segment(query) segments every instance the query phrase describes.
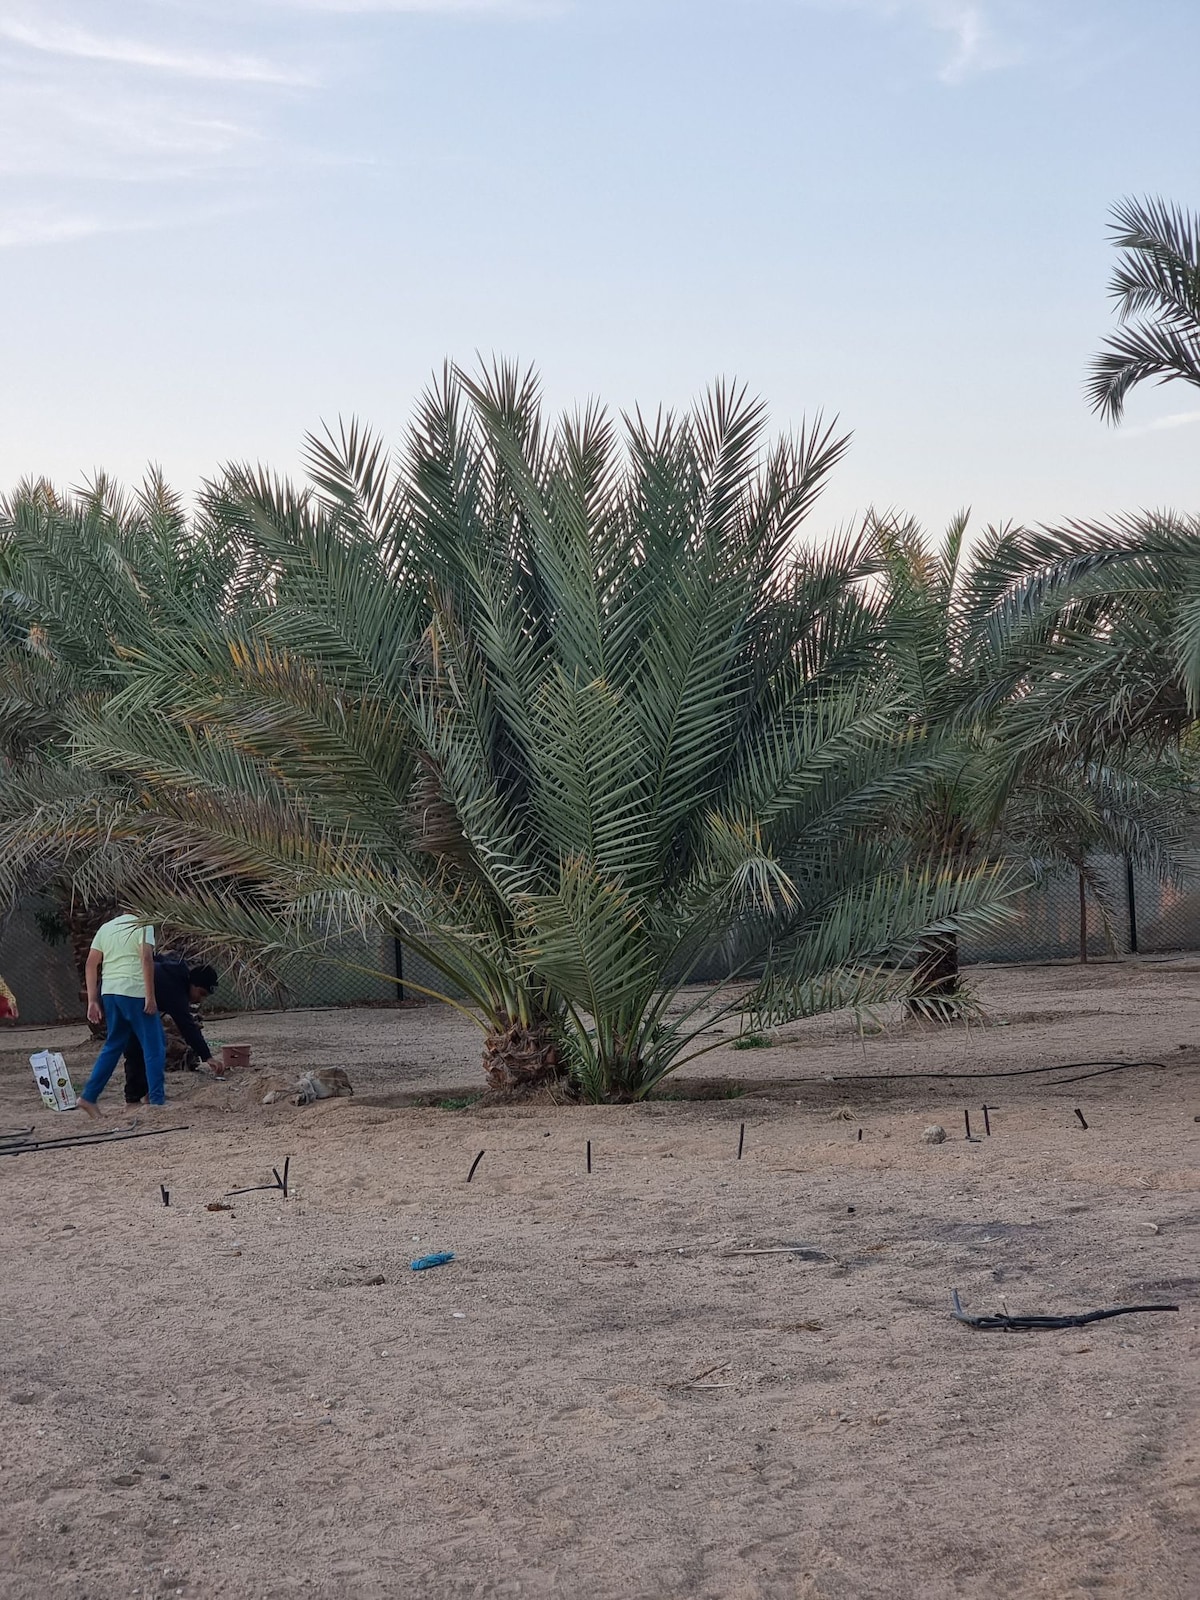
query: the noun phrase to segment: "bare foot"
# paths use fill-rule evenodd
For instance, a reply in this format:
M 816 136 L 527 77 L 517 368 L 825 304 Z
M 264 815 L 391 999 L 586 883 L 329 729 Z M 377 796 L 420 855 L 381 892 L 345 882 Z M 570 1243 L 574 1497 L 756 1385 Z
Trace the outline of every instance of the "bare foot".
M 81 1097 L 77 1102 L 78 1108 L 84 1111 L 91 1120 L 96 1121 L 101 1121 L 101 1114 L 96 1104 Z

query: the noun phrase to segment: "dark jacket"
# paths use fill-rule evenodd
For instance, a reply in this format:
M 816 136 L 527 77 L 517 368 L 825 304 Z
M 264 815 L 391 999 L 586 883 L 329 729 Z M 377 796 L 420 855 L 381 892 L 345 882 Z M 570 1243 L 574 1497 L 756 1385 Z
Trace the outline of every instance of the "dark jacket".
M 186 963 L 177 957 L 167 956 L 154 956 L 155 998 L 160 1014 L 170 1016 L 187 1044 L 203 1061 L 211 1060 L 212 1054 L 203 1033 L 194 1018 L 191 1010 L 189 970 Z

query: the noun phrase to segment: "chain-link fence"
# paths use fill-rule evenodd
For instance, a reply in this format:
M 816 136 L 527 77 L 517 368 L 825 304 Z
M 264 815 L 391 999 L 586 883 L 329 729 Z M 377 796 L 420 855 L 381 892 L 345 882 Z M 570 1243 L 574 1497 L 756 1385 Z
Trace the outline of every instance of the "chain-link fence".
M 1089 959 L 1110 955 L 1152 954 L 1200 949 L 1200 851 L 1187 851 L 1184 870 L 1177 881 L 1166 883 L 1118 858 L 1102 857 L 1088 864 L 1087 882 L 1073 872 L 1048 879 L 1017 898 L 1010 918 L 988 931 L 962 940 L 962 959 L 968 962 L 1025 962 L 1079 958 L 1084 951 Z
M 446 991 L 446 981 L 422 957 L 389 935 L 379 934 L 367 938 L 343 937 L 327 944 L 320 957 L 289 962 L 279 984 L 238 984 L 225 977 L 210 1008 L 233 1012 L 288 1007 L 387 1005 Z M 22 905 L 0 923 L 0 972 L 17 997 L 21 1023 L 41 1024 L 82 1019 L 87 1005 L 69 941 L 46 938 L 30 906 Z
M 86 1004 L 68 941 L 49 942 L 38 925 L 31 907 L 20 905 L 0 923 L 0 972 L 17 998 L 21 1022 L 43 1023 L 84 1017 Z
M 326 945 L 320 957 L 286 962 L 278 986 L 223 985 L 215 1000 L 221 1009 L 235 1011 L 283 1007 L 315 1007 L 395 1004 L 447 992 L 447 981 L 424 959 L 392 935 L 377 933 L 362 939 L 347 935 Z
M 963 962 L 1025 962 L 1079 958 L 1083 947 L 1089 958 L 1200 949 L 1200 848 L 1190 852 L 1189 869 L 1176 883 L 1164 883 L 1111 857 L 1089 864 L 1090 887 L 1071 874 L 1047 879 L 1018 898 L 1011 917 L 989 932 L 962 940 Z M 411 948 L 382 933 L 365 939 L 345 937 L 327 946 L 321 958 L 292 963 L 279 987 L 240 988 L 225 982 L 215 998 L 218 1009 L 235 1011 L 264 1008 L 387 1005 L 447 992 L 447 981 Z M 29 907 L 18 907 L 0 927 L 0 972 L 18 997 L 22 1021 L 35 1024 L 83 1018 L 85 1006 L 69 943 L 48 943 Z M 716 976 L 726 965 L 716 951 L 703 976 Z

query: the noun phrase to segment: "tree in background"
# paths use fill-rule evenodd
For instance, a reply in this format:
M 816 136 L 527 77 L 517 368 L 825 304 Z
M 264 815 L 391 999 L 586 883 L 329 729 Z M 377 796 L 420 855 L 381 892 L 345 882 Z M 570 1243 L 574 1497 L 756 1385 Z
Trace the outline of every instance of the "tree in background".
M 907 717 L 942 757 L 939 773 L 910 794 L 892 819 L 915 865 L 939 864 L 958 872 L 983 861 L 1005 862 L 1028 883 L 1068 867 L 1088 874 L 1088 857 L 1098 851 L 1112 851 L 1155 873 L 1170 874 L 1178 869 L 1188 806 L 1176 741 L 1159 739 L 1151 748 L 1145 724 L 1118 726 L 1094 707 L 1081 661 L 1094 650 L 1112 698 L 1132 691 L 1136 673 L 1156 672 L 1159 685 L 1175 674 L 1158 628 L 1159 659 L 1135 662 L 1110 612 L 1065 607 L 1063 593 L 1030 587 L 1065 553 L 1061 541 L 1011 528 L 987 529 L 972 549 L 966 542 L 967 516 L 956 516 L 941 543 L 931 543 L 911 520 L 894 517 L 868 519 L 880 570 L 876 594 L 891 672 Z M 922 1015 L 952 1019 L 968 1000 L 961 984 L 957 935 L 932 933 L 923 946 L 908 1002 Z M 1108 914 L 1103 887 L 1093 883 Z
M 46 937 L 69 941 L 82 988 L 83 968 L 96 929 L 128 893 L 122 851 L 104 835 L 103 817 L 128 798 L 125 776 L 118 771 L 88 772 L 72 756 L 75 723 L 98 710 L 115 691 L 122 661 L 154 635 L 177 628 L 185 611 L 193 627 L 198 616 L 223 614 L 246 601 L 256 581 L 230 528 L 203 513 L 191 517 L 158 473 L 151 473 L 139 490 L 125 493 L 104 476 L 66 495 L 43 480 L 25 482 L 0 503 L 0 756 L 5 778 L 0 795 L 0 828 L 16 826 L 5 856 L 7 900 L 30 897 Z M 75 847 L 49 845 L 59 821 L 91 806 L 90 874 L 79 875 Z

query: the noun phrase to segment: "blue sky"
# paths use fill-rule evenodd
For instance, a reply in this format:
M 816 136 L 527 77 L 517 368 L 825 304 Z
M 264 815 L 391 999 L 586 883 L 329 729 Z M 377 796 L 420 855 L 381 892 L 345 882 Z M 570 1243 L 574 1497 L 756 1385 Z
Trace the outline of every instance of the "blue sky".
M 411 400 L 443 358 L 499 353 L 537 363 L 555 406 L 598 394 L 615 407 L 684 403 L 716 375 L 736 375 L 767 398 L 780 428 L 820 409 L 839 415 L 856 440 L 813 524 L 833 527 L 869 505 L 906 507 L 934 526 L 968 503 L 979 520 L 1049 520 L 1200 500 L 1200 392 L 1180 386 L 1136 391 L 1120 430 L 1090 415 L 1081 395 L 1086 361 L 1109 328 L 1107 210 L 1123 194 L 1160 193 L 1200 210 L 1193 67 L 1200 54 L 1200 8 L 1191 0 L 389 0 L 0 0 L 0 488 L 33 471 L 73 483 L 97 466 L 131 478 L 154 459 L 185 489 L 231 455 L 294 470 L 305 429 L 354 412 L 398 440 Z

